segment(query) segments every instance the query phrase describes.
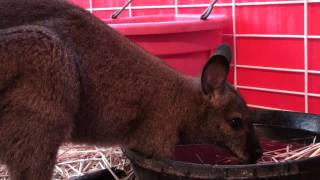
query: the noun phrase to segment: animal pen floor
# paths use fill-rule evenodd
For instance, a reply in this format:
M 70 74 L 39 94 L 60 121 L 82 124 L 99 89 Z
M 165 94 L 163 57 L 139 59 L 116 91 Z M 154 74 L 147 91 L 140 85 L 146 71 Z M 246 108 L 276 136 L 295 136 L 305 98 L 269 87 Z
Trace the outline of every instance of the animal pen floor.
M 124 157 L 122 152 L 119 147 L 113 147 L 107 148 L 92 146 L 81 145 L 65 144 L 59 149 L 58 153 L 57 162 L 55 166 L 53 176 L 53 180 L 67 180 L 73 177 L 79 176 L 95 171 L 103 169 L 109 169 L 114 168 L 124 170 L 128 176 L 128 177 L 124 179 L 128 179 L 133 175 L 133 171 L 130 165 L 129 160 Z M 4 165 L 0 165 L 0 180 L 9 180 L 9 174 L 6 167 Z

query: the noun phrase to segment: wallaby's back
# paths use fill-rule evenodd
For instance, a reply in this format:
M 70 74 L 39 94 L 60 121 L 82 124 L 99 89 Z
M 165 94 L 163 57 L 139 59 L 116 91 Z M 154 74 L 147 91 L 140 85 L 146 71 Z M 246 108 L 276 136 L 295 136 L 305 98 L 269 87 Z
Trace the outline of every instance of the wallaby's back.
M 108 132 L 105 132 L 104 138 L 110 137 L 120 129 L 127 127 L 127 118 L 135 119 L 138 113 L 137 109 L 142 110 L 144 105 L 139 103 L 145 98 L 150 102 L 153 98 L 160 102 L 162 98 L 156 98 L 161 95 L 159 86 L 171 88 L 173 81 L 167 81 L 177 74 L 159 60 L 143 51 L 125 38 L 83 9 L 73 6 L 63 0 L 54 1 L 48 0 L 2 0 L 0 3 L 0 19 L 6 19 L 0 22 L 0 29 L 5 29 L 20 26 L 39 26 L 47 28 L 57 35 L 67 48 L 72 54 L 73 61 L 79 64 L 78 72 L 80 70 L 81 90 L 82 94 L 80 112 L 78 120 L 78 124 L 84 124 L 76 127 L 86 127 L 73 132 L 81 132 L 82 134 L 91 133 L 86 131 L 87 127 L 92 123 L 97 123 L 96 119 L 105 119 L 106 113 L 110 116 L 115 114 L 128 117 L 109 117 L 111 121 L 116 118 L 118 123 L 110 125 Z M 132 107 L 128 107 L 128 111 L 116 112 L 122 105 L 126 106 L 131 103 Z M 98 124 L 92 124 L 92 127 L 106 128 Z M 98 129 L 96 131 L 106 131 L 103 129 Z M 93 120 L 87 123 L 87 119 Z M 102 103 L 105 107 L 101 107 Z

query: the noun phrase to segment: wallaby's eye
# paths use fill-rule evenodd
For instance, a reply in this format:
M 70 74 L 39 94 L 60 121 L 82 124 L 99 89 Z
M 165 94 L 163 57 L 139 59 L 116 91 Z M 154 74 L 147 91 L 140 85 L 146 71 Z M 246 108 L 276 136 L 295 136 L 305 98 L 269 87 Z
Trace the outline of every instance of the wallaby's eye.
M 230 123 L 230 126 L 234 129 L 239 129 L 243 127 L 243 123 L 241 118 L 237 117 L 239 118 L 233 118 Z

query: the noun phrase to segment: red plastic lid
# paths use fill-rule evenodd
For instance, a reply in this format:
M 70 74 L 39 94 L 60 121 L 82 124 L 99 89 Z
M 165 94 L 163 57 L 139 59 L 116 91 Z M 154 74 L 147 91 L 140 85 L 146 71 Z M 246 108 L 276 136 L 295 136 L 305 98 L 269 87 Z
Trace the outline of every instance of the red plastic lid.
M 223 15 L 215 15 L 208 16 L 210 17 L 206 20 L 201 20 L 199 15 L 162 15 L 142 16 L 130 17 L 126 18 L 114 19 L 105 19 L 104 21 L 119 32 L 123 34 L 128 36 L 133 35 L 161 34 L 198 31 L 217 29 L 222 29 L 225 25 L 227 20 L 227 16 Z

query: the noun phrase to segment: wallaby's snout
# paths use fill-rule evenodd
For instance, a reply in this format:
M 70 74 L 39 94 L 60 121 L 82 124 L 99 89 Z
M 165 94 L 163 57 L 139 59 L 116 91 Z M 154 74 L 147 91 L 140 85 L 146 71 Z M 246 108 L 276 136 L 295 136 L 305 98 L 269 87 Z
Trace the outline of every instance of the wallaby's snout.
M 256 163 L 257 160 L 263 155 L 263 151 L 261 147 L 260 146 L 255 148 L 254 149 L 252 153 L 251 157 L 248 162 L 249 163 Z
M 256 162 L 263 154 L 263 150 L 259 142 L 255 136 L 249 135 L 252 136 L 248 138 L 247 148 L 249 153 L 246 155 L 243 156 L 246 158 L 242 159 L 243 164 L 244 163 L 256 163 Z
M 234 120 L 231 120 L 231 125 L 228 124 L 228 120 L 226 121 L 225 121 L 221 119 L 219 133 L 221 133 L 221 137 L 220 141 L 238 158 L 241 163 L 250 163 L 248 164 L 256 163 L 257 160 L 262 156 L 263 152 L 259 141 L 255 133 L 255 131 L 251 123 L 251 119 L 250 114 L 245 111 L 243 111 L 243 119 L 241 119 L 241 126 L 237 125 L 239 126 L 232 125 Z

